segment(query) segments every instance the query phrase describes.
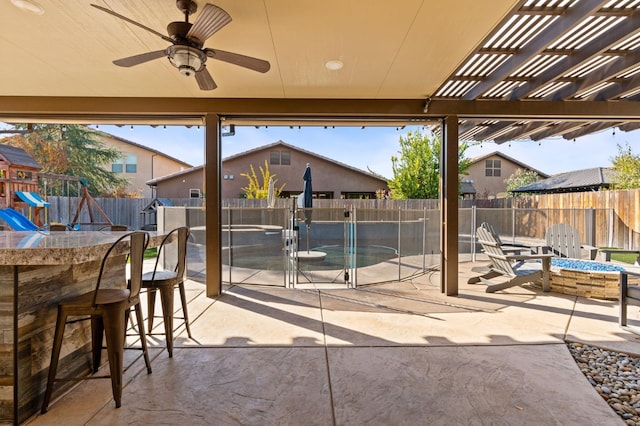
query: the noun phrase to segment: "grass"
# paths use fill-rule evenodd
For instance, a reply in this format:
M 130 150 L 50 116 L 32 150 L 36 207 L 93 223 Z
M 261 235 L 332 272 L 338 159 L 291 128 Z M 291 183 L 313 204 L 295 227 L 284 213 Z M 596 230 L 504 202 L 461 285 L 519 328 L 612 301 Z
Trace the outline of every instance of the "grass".
M 616 261 L 631 264 L 633 264 L 637 261 L 635 260 L 639 257 L 637 255 L 632 253 L 626 254 L 618 254 L 612 253 L 611 258 L 611 259 Z
M 636 261 L 638 257 L 636 254 L 632 253 L 612 253 L 611 256 L 611 260 L 629 264 L 635 264 Z M 604 248 L 609 248 L 614 249 L 613 247 L 601 247 Z
M 144 259 L 148 259 L 155 258 L 157 255 L 157 249 L 155 246 L 154 248 L 150 248 L 145 250 L 144 255 Z

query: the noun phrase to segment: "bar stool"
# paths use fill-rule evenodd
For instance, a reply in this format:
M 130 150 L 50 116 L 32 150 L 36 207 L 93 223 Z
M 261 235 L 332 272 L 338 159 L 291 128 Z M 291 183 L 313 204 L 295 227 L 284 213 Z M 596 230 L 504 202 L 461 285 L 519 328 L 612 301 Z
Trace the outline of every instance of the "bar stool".
M 142 277 L 142 288 L 147 289 L 148 297 L 148 326 L 150 335 L 153 326 L 156 290 L 160 291 L 161 302 L 166 340 L 169 357 L 173 357 L 173 329 L 174 293 L 176 285 L 179 289 L 184 317 L 176 317 L 183 320 L 189 338 L 191 338 L 187 309 L 187 304 L 184 285 L 184 277 L 186 266 L 186 258 L 187 242 L 190 232 L 187 226 L 174 229 L 164 237 L 159 247 L 153 272 L 145 272 Z M 159 261 L 162 255 L 168 258 L 167 246 L 175 240 L 177 234 L 176 259 L 176 265 L 173 270 L 159 269 Z
M 123 349 L 125 349 L 125 326 L 130 308 L 135 307 L 141 346 L 148 374 L 151 372 L 139 294 L 141 285 L 144 252 L 149 242 L 149 235 L 145 232 L 133 232 L 119 237 L 108 249 L 102 260 L 95 289 L 90 292 L 63 300 L 59 304 L 47 385 L 41 411 L 46 414 L 51 397 L 54 383 L 60 381 L 70 381 L 100 378 L 111 378 L 113 397 L 117 408 L 121 406 L 123 366 Z M 96 374 L 100 365 L 103 332 L 105 334 L 110 373 L 108 376 L 98 376 L 63 378 L 56 378 L 57 367 L 66 324 L 91 319 L 92 351 L 92 373 Z M 108 263 L 115 256 L 123 254 L 123 245 L 128 238 L 131 277 L 128 288 L 114 288 L 104 289 L 100 288 L 102 277 L 108 270 Z M 70 317 L 82 316 L 86 318 L 66 321 Z M 123 276 L 123 283 L 127 282 Z

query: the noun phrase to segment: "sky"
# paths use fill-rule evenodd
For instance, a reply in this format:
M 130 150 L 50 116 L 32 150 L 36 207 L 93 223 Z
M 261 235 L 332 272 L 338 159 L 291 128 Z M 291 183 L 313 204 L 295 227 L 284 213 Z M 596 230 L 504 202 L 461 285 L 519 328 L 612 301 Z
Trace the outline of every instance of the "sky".
M 337 127 L 333 128 L 313 127 L 294 128 L 284 127 L 273 127 L 236 126 L 235 136 L 222 137 L 222 158 L 281 140 L 289 144 L 365 171 L 371 171 L 388 178 L 393 177 L 391 157 L 399 155 L 399 137 L 420 127 L 407 127 L 403 129 L 392 127 Z M 614 133 L 611 129 L 569 141 L 559 137 L 546 139 L 539 142 L 529 141 L 515 141 L 498 145 L 492 142 L 471 146 L 466 152 L 467 157 L 472 158 L 498 151 L 548 175 L 595 167 L 610 167 L 612 158 L 618 154 L 618 145 L 624 146 L 628 144 L 635 155 L 640 155 L 640 130 L 626 132 L 616 129 Z M 125 126 L 99 125 L 100 130 L 157 150 L 195 166 L 204 164 L 204 129 L 195 127 L 188 128 L 183 126 L 154 127 L 141 125 Z

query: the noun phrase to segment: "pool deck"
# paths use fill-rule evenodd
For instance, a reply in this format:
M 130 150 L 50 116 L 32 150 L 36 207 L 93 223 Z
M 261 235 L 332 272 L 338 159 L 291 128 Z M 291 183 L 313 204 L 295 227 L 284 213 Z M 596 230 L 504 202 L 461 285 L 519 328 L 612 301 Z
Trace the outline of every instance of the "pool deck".
M 579 371 L 564 341 L 573 341 L 640 355 L 640 337 L 618 327 L 618 302 L 551 293 L 529 286 L 515 287 L 491 294 L 484 292 L 484 285 L 468 285 L 465 281 L 487 262 L 460 261 L 459 297 L 445 297 L 440 291 L 438 270 L 406 280 L 349 289 L 320 289 L 294 290 L 270 286 L 238 285 L 225 287 L 223 295 L 216 300 L 204 297 L 204 285 L 191 280 L 187 284 L 193 340 L 180 327 L 173 358 L 168 358 L 161 335 L 150 338 L 153 373 L 148 376 L 140 359 L 125 374 L 122 408 L 115 409 L 108 380 L 87 381 L 51 403 L 48 414 L 33 416 L 28 425 L 139 424 L 347 425 L 360 424 L 383 425 L 482 425 L 486 424 L 523 425 L 620 425 L 624 424 Z M 629 307 L 630 324 L 640 327 L 640 308 Z

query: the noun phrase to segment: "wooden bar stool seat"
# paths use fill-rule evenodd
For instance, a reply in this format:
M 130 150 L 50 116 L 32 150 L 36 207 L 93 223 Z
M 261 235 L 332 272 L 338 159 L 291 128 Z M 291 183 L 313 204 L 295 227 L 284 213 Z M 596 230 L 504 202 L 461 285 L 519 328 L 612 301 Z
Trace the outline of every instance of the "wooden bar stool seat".
M 150 334 L 154 323 L 156 290 L 160 292 L 161 302 L 166 340 L 169 357 L 173 357 L 173 345 L 174 291 L 177 286 L 180 293 L 183 316 L 177 318 L 183 320 L 189 338 L 191 338 L 187 308 L 187 303 L 184 285 L 184 276 L 186 269 L 186 259 L 187 241 L 190 233 L 188 227 L 180 227 L 174 229 L 165 236 L 159 247 L 153 272 L 145 272 L 142 277 L 142 288 L 147 289 L 148 297 L 148 326 Z M 163 255 L 165 263 L 171 259 L 175 260 L 175 268 L 171 269 L 159 268 L 159 262 Z M 173 253 L 168 253 L 170 245 Z
M 143 354 L 148 375 L 151 371 L 139 294 L 141 286 L 142 271 L 144 251 L 148 244 L 148 234 L 144 232 L 133 232 L 122 236 L 109 247 L 102 261 L 95 289 L 89 292 L 63 300 L 59 303 L 48 379 L 41 412 L 46 413 L 51 399 L 54 383 L 59 381 L 82 380 L 93 378 L 110 378 L 116 407 L 121 407 L 123 367 L 123 355 L 126 337 L 126 323 L 130 309 L 134 306 L 141 344 Z M 103 336 L 105 334 L 110 375 L 64 378 L 56 377 L 59 358 L 66 324 L 87 319 L 91 319 L 92 353 L 92 373 L 96 374 L 100 365 Z M 128 288 L 100 288 L 102 278 L 109 268 L 109 262 L 114 257 L 129 252 L 131 276 Z M 124 250 L 127 239 L 129 243 L 128 249 Z M 123 285 L 127 283 L 126 277 L 123 276 Z M 67 320 L 72 316 L 74 320 Z M 75 320 L 79 316 L 84 317 Z

